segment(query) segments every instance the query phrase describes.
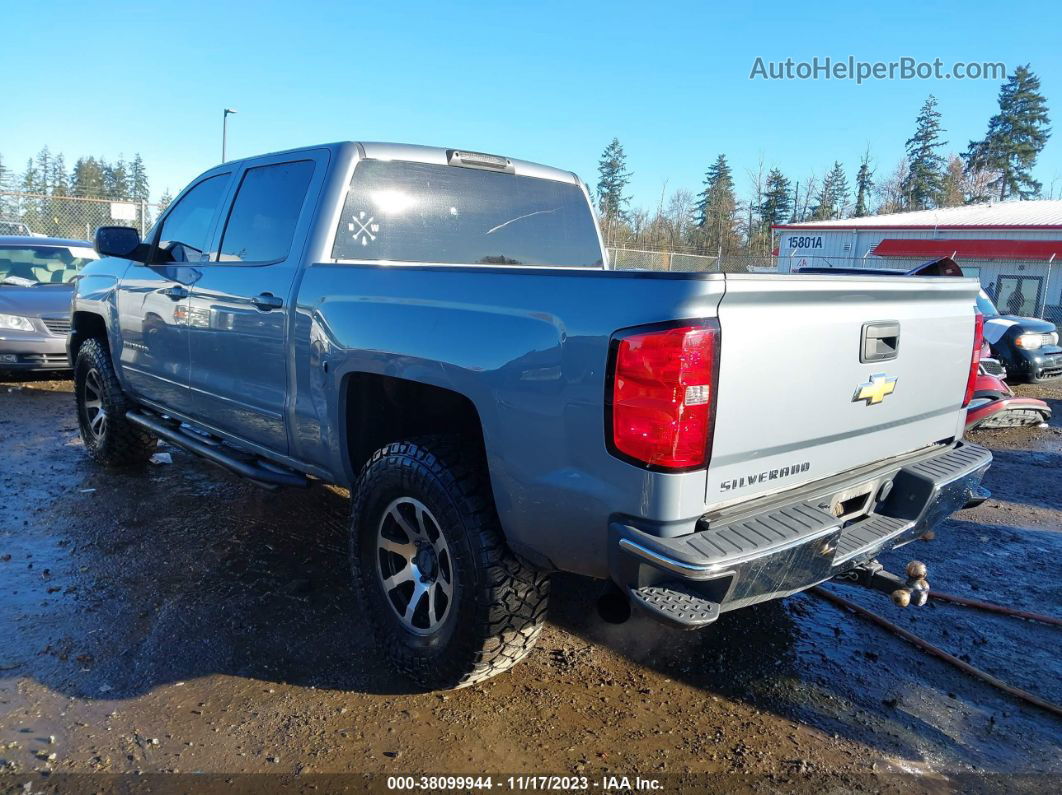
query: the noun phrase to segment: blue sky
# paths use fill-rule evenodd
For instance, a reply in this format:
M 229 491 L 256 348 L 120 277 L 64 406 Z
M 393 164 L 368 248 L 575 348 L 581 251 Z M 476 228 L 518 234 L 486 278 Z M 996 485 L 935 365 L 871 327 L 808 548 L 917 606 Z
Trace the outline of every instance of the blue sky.
M 927 61 L 1002 61 L 1009 68 L 1029 62 L 1041 80 L 1059 132 L 1049 143 L 1035 171 L 1046 187 L 1062 193 L 1062 61 L 1057 42 L 1062 6 L 1056 2 L 866 3 L 624 3 L 620 2 L 428 3 L 305 0 L 282 2 L 33 2 L 7 0 L 0 71 L 4 78 L 0 155 L 17 170 L 44 144 L 67 155 L 144 155 L 156 197 L 167 187 L 173 192 L 220 159 L 221 110 L 228 105 L 240 111 L 229 123 L 230 158 L 336 139 L 393 140 L 477 149 L 571 168 L 594 185 L 599 152 L 616 135 L 628 153 L 635 204 L 655 206 L 663 186 L 699 190 L 704 168 L 721 152 L 729 155 L 742 193 L 760 158 L 796 178 L 822 173 L 837 159 L 854 175 L 859 156 L 869 144 L 880 177 L 895 167 L 920 105 L 930 92 L 938 97 L 951 150 L 962 151 L 970 138 L 981 136 L 996 106 L 997 80 L 777 81 L 749 80 L 753 61 L 822 58 L 894 61 L 905 55 Z

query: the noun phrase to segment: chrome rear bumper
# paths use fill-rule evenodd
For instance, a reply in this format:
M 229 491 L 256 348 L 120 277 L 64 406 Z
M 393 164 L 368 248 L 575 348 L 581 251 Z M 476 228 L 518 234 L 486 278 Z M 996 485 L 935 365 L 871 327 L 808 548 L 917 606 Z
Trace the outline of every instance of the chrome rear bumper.
M 612 578 L 638 602 L 640 589 L 650 589 L 655 598 L 671 584 L 675 591 L 714 606 L 714 614 L 795 593 L 838 575 L 886 551 L 919 538 L 956 510 L 963 508 L 974 496 L 992 458 L 989 450 L 959 442 L 938 453 L 883 472 L 874 482 L 892 484 L 880 500 L 880 485 L 871 499 L 873 509 L 857 521 L 839 521 L 819 498 L 801 499 L 732 521 L 717 521 L 696 533 L 664 539 L 621 521 L 610 524 L 609 564 Z

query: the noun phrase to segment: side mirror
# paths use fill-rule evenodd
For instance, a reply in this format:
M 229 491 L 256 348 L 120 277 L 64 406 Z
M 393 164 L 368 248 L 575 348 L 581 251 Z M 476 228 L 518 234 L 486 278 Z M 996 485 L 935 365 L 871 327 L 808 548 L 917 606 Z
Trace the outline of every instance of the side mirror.
M 120 226 L 102 226 L 96 230 L 94 242 L 95 249 L 101 256 L 131 259 L 143 262 L 146 254 L 146 247 L 142 246 L 138 231 L 130 227 Z

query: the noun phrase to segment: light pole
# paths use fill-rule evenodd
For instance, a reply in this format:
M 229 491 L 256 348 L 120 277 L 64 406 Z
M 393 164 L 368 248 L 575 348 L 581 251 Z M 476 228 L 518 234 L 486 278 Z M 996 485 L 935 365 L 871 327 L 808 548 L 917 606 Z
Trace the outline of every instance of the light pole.
M 223 126 L 222 149 L 222 162 L 226 162 L 227 123 L 227 119 L 228 115 L 237 113 L 236 110 L 229 108 L 225 108 L 223 112 Z

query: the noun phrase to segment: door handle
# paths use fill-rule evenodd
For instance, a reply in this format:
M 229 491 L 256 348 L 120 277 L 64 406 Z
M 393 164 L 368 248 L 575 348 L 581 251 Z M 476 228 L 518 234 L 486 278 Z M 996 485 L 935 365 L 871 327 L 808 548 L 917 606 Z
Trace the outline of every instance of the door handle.
M 250 299 L 251 303 L 263 311 L 269 311 L 273 309 L 280 309 L 283 305 L 283 299 L 279 297 L 275 296 L 270 293 L 263 293 Z
M 188 297 L 189 293 L 187 289 L 181 286 L 173 286 L 158 290 L 161 294 L 174 300 L 180 300 Z
M 868 363 L 892 360 L 897 358 L 900 339 L 900 324 L 896 321 L 877 321 L 863 324 L 861 334 L 860 362 Z

